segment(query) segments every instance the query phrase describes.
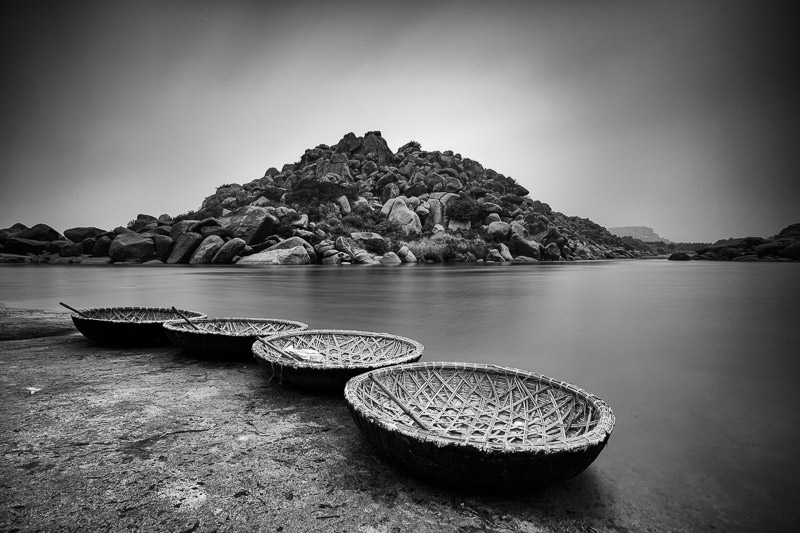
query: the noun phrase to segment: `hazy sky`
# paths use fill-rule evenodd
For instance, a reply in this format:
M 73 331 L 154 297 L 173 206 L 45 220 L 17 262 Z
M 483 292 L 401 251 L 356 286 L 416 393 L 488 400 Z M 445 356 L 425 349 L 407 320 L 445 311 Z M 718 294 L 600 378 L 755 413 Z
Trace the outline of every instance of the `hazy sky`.
M 566 214 L 589 218 L 604 226 L 645 225 L 671 240 L 709 241 L 736 236 L 769 236 L 800 219 L 800 135 L 800 54 L 792 46 L 799 22 L 789 4 L 772 1 L 493 1 L 303 2 L 101 1 L 39 2 L 26 0 L 15 11 L 5 7 L 2 25 L 2 132 L 0 136 L 0 227 L 44 222 L 61 231 L 74 226 L 124 226 L 139 213 L 176 215 L 195 208 L 222 183 L 245 183 L 262 176 L 267 168 L 297 162 L 306 148 L 338 142 L 344 134 L 380 130 L 393 150 L 414 139 L 426 150 L 452 150 L 516 179 L 537 199 Z

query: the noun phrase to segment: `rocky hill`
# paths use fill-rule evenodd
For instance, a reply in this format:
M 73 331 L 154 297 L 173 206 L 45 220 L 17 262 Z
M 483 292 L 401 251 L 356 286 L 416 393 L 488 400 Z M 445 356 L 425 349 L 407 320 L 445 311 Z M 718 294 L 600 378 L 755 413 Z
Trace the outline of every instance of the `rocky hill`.
M 123 227 L 107 230 L 96 228 L 71 228 L 61 233 L 41 223 L 31 228 L 18 224 L 0 231 L 0 260 L 59 263 L 160 262 L 164 263 L 221 264 L 393 263 L 427 261 L 562 261 L 640 257 L 651 253 L 642 241 L 623 239 L 588 219 L 567 216 L 528 196 L 530 192 L 513 179 L 451 151 L 426 151 L 414 140 L 392 152 L 380 132 L 372 131 L 360 137 L 348 132 L 338 143 L 307 149 L 297 162 L 269 168 L 263 176 L 243 184 L 225 184 L 206 198 L 197 210 L 174 217 L 141 215 Z
M 646 242 L 660 242 L 669 243 L 669 240 L 659 236 L 652 228 L 645 226 L 626 226 L 624 227 L 613 227 L 607 228 L 610 233 L 620 237 L 631 237 Z

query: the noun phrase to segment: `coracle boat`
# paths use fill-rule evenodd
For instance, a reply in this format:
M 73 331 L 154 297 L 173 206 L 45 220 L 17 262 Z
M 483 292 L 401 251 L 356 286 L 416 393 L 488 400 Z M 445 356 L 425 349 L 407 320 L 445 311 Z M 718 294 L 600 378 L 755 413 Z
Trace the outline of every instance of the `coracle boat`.
M 252 346 L 258 337 L 269 336 L 283 332 L 308 330 L 308 325 L 301 322 L 280 319 L 258 318 L 204 318 L 196 320 L 178 320 L 165 322 L 163 326 L 168 339 L 178 346 L 189 352 L 209 356 L 221 356 L 242 359 L 252 358 Z
M 253 354 L 265 370 L 280 383 L 322 392 L 341 392 L 348 379 L 364 372 L 388 366 L 418 361 L 422 355 L 423 345 L 411 339 L 390 334 L 347 330 L 321 329 L 277 334 L 260 340 L 253 345 Z
M 84 336 L 98 343 L 114 345 L 128 345 L 159 344 L 168 342 L 163 326 L 166 321 L 181 319 L 181 314 L 192 319 L 206 318 L 205 314 L 184 310 L 180 311 L 168 308 L 136 307 L 108 307 L 79 310 L 75 309 L 71 317 L 76 327 Z
M 482 364 L 435 362 L 425 362 L 380 369 L 354 377 L 346 385 L 344 394 L 349 409 L 357 426 L 378 452 L 411 473 L 428 481 L 470 490 L 503 492 L 528 490 L 576 476 L 590 465 L 606 445 L 616 421 L 611 409 L 599 398 L 571 384 L 522 370 Z

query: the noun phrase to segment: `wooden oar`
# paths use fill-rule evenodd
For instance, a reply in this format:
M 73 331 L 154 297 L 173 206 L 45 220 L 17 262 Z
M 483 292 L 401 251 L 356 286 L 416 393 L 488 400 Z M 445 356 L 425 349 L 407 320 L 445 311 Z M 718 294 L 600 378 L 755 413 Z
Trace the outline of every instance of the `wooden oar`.
M 198 331 L 200 331 L 200 328 L 199 328 L 185 315 L 179 310 L 175 307 L 173 305 L 172 310 L 175 312 L 180 316 L 193 328 Z
M 70 306 L 62 302 L 59 302 L 59 304 L 85 318 L 91 318 L 90 316 L 85 313 Z
M 276 351 L 286 358 L 295 360 L 300 361 L 305 361 L 302 357 L 289 353 L 285 351 L 279 347 L 267 341 L 261 337 L 257 337 L 257 340 L 269 348 Z
M 431 429 L 421 420 L 394 394 L 380 381 L 371 373 L 369 373 L 370 379 L 392 400 L 410 417 L 412 418 L 414 422 L 427 431 Z

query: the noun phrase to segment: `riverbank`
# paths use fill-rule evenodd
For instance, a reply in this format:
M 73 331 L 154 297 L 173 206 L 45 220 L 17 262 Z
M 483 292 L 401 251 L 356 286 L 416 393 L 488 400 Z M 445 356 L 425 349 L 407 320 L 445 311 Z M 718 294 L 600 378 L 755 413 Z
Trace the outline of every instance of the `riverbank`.
M 566 483 L 526 495 L 494 496 L 463 494 L 424 484 L 384 463 L 358 433 L 341 398 L 311 395 L 269 382 L 256 364 L 193 359 L 174 347 L 127 349 L 94 346 L 74 330 L 67 313 L 0 308 L 3 332 L 0 380 L 2 444 L 0 529 L 10 531 L 138 530 L 145 531 L 433 531 L 622 531 L 658 527 L 659 518 L 632 508 L 620 515 L 611 504 L 617 498 L 592 468 Z M 672 522 L 668 530 L 685 528 Z

